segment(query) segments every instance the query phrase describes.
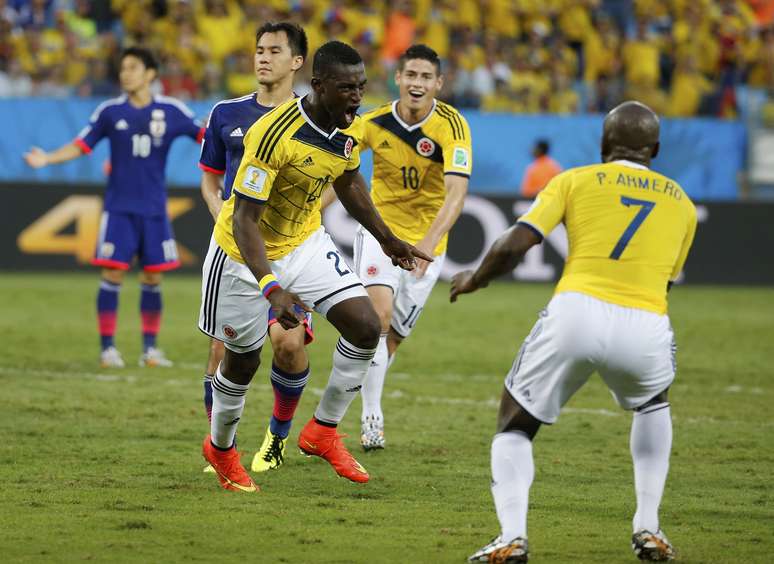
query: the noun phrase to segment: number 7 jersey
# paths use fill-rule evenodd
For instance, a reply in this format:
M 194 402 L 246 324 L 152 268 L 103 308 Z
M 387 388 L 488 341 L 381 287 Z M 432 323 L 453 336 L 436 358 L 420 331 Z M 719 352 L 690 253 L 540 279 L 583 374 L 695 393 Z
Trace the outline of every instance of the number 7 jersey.
M 518 220 L 544 237 L 561 221 L 566 225 L 569 243 L 569 254 L 555 293 L 577 292 L 593 296 L 610 303 L 647 310 L 662 314 L 667 312 L 666 285 L 680 274 L 695 234 L 697 219 L 695 206 L 676 182 L 641 165 L 624 160 L 571 169 L 555 177 L 539 195 L 529 211 Z
M 433 108 L 425 119 L 414 125 L 407 125 L 397 114 L 398 100 L 364 114 L 360 149 L 371 148 L 375 157 L 371 184 L 371 196 L 379 213 L 396 235 L 414 245 L 423 238 L 443 205 L 446 194 L 444 178 L 447 174 L 469 177 L 472 170 L 472 154 L 470 130 L 464 117 L 453 107 L 435 100 Z M 435 250 L 436 255 L 445 252 L 447 241 L 446 235 Z

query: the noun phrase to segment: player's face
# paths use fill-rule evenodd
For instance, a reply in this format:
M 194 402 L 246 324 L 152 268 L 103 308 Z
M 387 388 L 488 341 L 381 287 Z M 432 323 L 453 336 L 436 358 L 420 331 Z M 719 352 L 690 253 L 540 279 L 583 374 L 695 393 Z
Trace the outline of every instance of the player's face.
M 147 69 L 141 59 L 131 55 L 126 55 L 121 62 L 119 78 L 122 90 L 130 94 L 138 91 L 149 86 L 155 75 L 155 71 L 151 69 Z
M 355 65 L 339 65 L 331 75 L 319 83 L 318 94 L 321 102 L 333 119 L 335 126 L 340 129 L 347 129 L 354 120 L 362 100 L 366 82 L 365 68 L 362 62 Z
M 438 73 L 434 64 L 424 59 L 410 59 L 405 62 L 402 70 L 396 71 L 395 81 L 399 88 L 401 105 L 410 109 L 420 111 L 430 108 L 435 97 L 442 86 L 442 78 Z
M 291 51 L 286 33 L 282 31 L 270 33 L 264 33 L 258 42 L 254 59 L 256 76 L 259 83 L 266 85 L 273 84 L 282 80 L 302 66 L 304 59 L 300 56 L 294 56 Z

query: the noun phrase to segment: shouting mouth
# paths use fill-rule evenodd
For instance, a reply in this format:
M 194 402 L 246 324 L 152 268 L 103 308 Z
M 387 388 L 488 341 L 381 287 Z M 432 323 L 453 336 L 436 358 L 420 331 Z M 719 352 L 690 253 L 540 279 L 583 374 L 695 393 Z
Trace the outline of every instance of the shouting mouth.
M 424 92 L 416 90 L 409 90 L 408 92 L 412 99 L 417 101 L 424 97 Z
M 359 105 L 350 106 L 345 110 L 344 117 L 348 125 L 351 125 L 355 119 L 357 112 L 359 108 Z

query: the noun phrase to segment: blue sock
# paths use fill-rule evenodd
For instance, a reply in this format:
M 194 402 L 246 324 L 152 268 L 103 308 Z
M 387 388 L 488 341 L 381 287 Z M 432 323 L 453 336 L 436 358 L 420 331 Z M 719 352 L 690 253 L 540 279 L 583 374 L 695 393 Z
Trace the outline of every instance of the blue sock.
M 209 421 L 211 421 L 211 416 L 213 403 L 212 390 L 212 381 L 213 375 L 205 374 L 203 383 L 204 391 L 204 404 L 207 415 Z
M 156 346 L 156 339 L 160 327 L 162 308 L 162 302 L 160 285 L 155 285 L 141 284 L 141 292 L 140 305 L 143 343 L 143 351 Z
M 304 388 L 309 378 L 309 367 L 300 373 L 294 374 L 285 372 L 276 366 L 276 364 L 272 364 L 271 381 L 275 398 L 273 412 L 270 422 L 270 432 L 285 439 L 289 434 L 294 414 Z
M 100 283 L 97 298 L 98 324 L 102 351 L 114 345 L 114 336 L 116 325 L 118 302 L 119 293 L 121 288 L 121 284 L 115 284 L 103 279 Z

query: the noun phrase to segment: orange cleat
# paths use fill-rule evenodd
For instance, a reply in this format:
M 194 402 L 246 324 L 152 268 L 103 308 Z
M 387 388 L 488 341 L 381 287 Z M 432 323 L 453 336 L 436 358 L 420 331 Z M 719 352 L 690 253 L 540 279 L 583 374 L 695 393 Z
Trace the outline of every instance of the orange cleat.
M 299 435 L 298 444 L 301 451 L 308 456 L 318 456 L 329 462 L 339 476 L 343 477 L 355 482 L 364 483 L 369 481 L 369 475 L 363 467 L 351 454 L 340 439 L 347 435 L 338 435 L 335 428 L 327 427 L 319 424 L 313 418 L 305 426 Z
M 204 458 L 212 466 L 219 478 L 221 485 L 224 489 L 247 493 L 252 493 L 260 490 L 241 464 L 239 454 L 234 446 L 226 451 L 222 451 L 214 447 L 211 442 L 211 436 L 207 435 L 204 440 L 202 448 L 202 453 Z

